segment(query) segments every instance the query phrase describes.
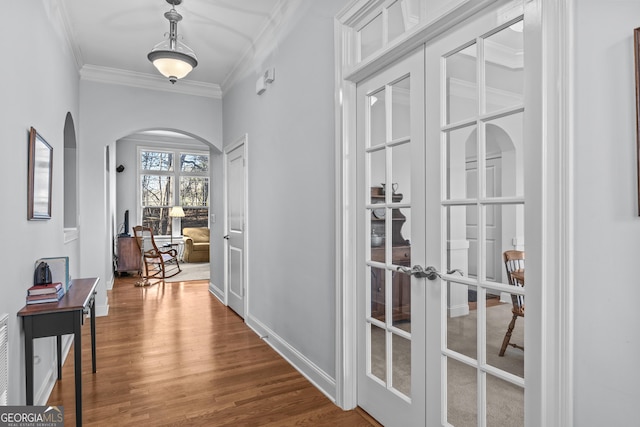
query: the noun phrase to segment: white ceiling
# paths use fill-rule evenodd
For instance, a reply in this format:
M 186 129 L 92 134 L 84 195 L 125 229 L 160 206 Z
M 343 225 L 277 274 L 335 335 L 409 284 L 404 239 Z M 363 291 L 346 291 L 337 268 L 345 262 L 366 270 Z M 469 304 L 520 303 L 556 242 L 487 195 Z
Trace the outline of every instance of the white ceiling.
M 163 40 L 170 24 L 163 15 L 172 6 L 164 0 L 111 0 L 98 2 L 89 0 L 61 0 L 62 9 L 79 65 L 149 74 L 156 78 L 159 74 L 148 60 L 147 55 L 154 46 Z M 273 17 L 288 0 L 185 0 L 175 9 L 184 17 L 178 25 L 178 33 L 184 43 L 194 50 L 198 58 L 198 65 L 184 80 L 222 86 L 247 53 L 251 53 L 261 35 L 273 25 Z

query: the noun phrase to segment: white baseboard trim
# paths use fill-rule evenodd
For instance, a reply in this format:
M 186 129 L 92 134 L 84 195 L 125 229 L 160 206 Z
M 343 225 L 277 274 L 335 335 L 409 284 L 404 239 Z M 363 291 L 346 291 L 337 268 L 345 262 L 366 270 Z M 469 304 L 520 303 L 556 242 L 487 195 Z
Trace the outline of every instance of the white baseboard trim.
M 501 291 L 500 298 L 500 302 L 503 303 L 512 303 L 511 295 L 510 293 L 502 292 Z
M 98 306 L 95 307 L 96 315 L 96 317 L 108 316 L 109 308 L 108 302 L 107 304 Z
M 456 317 L 465 316 L 469 314 L 469 305 L 467 304 L 463 304 L 461 305 L 453 306 L 448 308 L 448 314 L 450 318 Z
M 336 384 L 335 380 L 306 357 L 290 345 L 273 331 L 251 316 L 245 317 L 245 323 L 259 336 L 287 361 L 335 404 L 336 404 Z
M 209 291 L 223 304 L 225 304 L 224 299 L 224 291 L 215 285 L 211 282 L 209 284 Z

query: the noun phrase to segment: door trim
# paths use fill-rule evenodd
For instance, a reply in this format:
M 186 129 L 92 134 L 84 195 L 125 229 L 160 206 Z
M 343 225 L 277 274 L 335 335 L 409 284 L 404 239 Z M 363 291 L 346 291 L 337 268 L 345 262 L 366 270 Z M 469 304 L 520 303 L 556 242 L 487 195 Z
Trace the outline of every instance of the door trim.
M 572 49 L 574 0 L 560 0 L 551 4 L 542 0 L 524 1 L 525 18 L 529 37 L 525 48 L 527 52 L 527 69 L 537 82 L 526 85 L 526 108 L 533 121 L 544 126 L 524 125 L 532 140 L 542 141 L 526 153 L 541 167 L 543 180 L 528 180 L 526 213 L 528 228 L 535 227 L 542 231 L 542 242 L 547 251 L 528 242 L 527 261 L 532 282 L 543 284 L 535 291 L 528 289 L 528 298 L 545 309 L 536 315 L 527 316 L 526 322 L 539 327 L 541 348 L 537 351 L 529 350 L 525 369 L 528 379 L 528 389 L 538 393 L 527 393 L 525 400 L 526 425 L 573 425 L 573 315 L 574 281 L 573 266 L 573 200 L 574 92 L 572 78 L 575 60 Z M 494 0 L 479 1 L 470 9 L 468 0 L 464 0 L 442 17 L 425 24 L 363 64 L 355 65 L 353 45 L 357 39 L 352 25 L 369 2 L 353 0 L 335 17 L 334 30 L 335 76 L 336 236 L 336 403 L 344 409 L 357 407 L 356 386 L 356 328 L 355 265 L 356 217 L 353 203 L 355 199 L 356 160 L 353 155 L 356 151 L 356 83 L 389 65 L 418 45 L 426 42 L 459 23 L 461 19 L 493 4 Z
M 546 309 L 524 320 L 527 329 L 527 322 L 541 324 L 541 348 L 535 353 L 528 353 L 531 362 L 525 365 L 525 373 L 538 369 L 541 373 L 540 377 L 531 376 L 532 380 L 541 382 L 536 389 L 540 390 L 541 407 L 534 407 L 525 399 L 525 412 L 530 415 L 526 426 L 549 425 L 573 425 L 573 363 L 574 251 L 573 240 L 574 194 L 573 187 L 574 165 L 573 161 L 574 141 L 574 73 L 575 55 L 573 45 L 575 0 L 561 0 L 557 2 L 535 0 L 525 4 L 525 15 L 528 20 L 530 39 L 525 45 L 530 58 L 525 58 L 526 66 L 534 80 L 527 88 L 525 99 L 534 97 L 535 103 L 526 106 L 535 119 L 525 125 L 525 131 L 543 143 L 533 155 L 542 165 L 542 180 L 537 176 L 538 184 L 531 178 L 525 192 L 528 196 L 529 212 L 525 212 L 529 227 L 534 226 L 534 221 L 539 221 L 546 252 L 542 252 L 541 248 L 527 247 L 527 267 L 534 267 L 531 277 L 534 283 L 545 284 L 532 292 L 532 297 Z M 531 122 L 542 123 L 544 126 L 534 126 Z M 531 248 L 536 258 L 530 260 Z
M 248 264 L 249 260 L 249 241 L 248 237 L 249 233 L 249 199 L 248 194 L 249 188 L 248 175 L 249 159 L 248 134 L 246 133 L 232 144 L 225 146 L 223 153 L 223 189 L 224 211 L 224 233 L 227 233 L 228 229 L 228 178 L 227 162 L 229 153 L 233 151 L 244 144 L 244 207 L 244 216 L 243 239 L 244 248 L 243 253 L 243 274 L 245 290 L 243 299 L 244 311 L 244 317 L 246 320 L 249 316 L 249 305 L 250 285 Z M 228 241 L 224 239 L 224 261 L 224 295 L 220 298 L 225 305 L 228 306 L 229 283 L 228 260 Z

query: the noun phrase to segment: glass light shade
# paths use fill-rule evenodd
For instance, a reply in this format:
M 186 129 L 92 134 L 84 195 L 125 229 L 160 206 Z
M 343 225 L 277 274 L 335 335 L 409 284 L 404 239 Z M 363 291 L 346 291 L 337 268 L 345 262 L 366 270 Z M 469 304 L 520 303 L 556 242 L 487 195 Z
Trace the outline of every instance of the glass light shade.
M 155 60 L 154 59 L 153 64 L 158 70 L 161 74 L 168 78 L 173 77 L 180 79 L 186 76 L 193 68 L 191 65 L 178 59 L 168 58 L 159 58 Z
M 169 39 L 157 45 L 148 55 L 148 58 L 158 70 L 161 74 L 170 79 L 179 79 L 183 78 L 197 66 L 197 60 L 192 50 L 181 42 L 177 41 L 175 50 L 170 48 Z
M 169 214 L 170 217 L 185 217 L 185 215 L 184 211 L 181 206 L 175 206 L 171 208 Z

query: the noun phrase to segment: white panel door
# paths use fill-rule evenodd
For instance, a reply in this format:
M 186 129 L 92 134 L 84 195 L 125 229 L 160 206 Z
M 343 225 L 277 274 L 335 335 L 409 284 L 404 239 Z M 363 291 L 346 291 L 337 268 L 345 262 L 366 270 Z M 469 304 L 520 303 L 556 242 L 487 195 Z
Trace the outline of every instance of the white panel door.
M 245 301 L 246 285 L 245 222 L 246 202 L 246 180 L 245 137 L 225 151 L 226 209 L 225 260 L 226 258 L 225 278 L 227 293 L 227 304 L 239 315 L 244 318 L 245 314 L 246 300 Z
M 490 206 L 486 210 L 485 244 L 488 248 L 485 252 L 486 259 L 486 280 L 501 281 L 503 268 L 502 259 L 501 211 L 502 210 Z M 478 232 L 477 213 L 472 209 L 467 218 L 467 234 L 469 241 L 469 259 L 468 276 L 477 277 L 477 258 Z M 501 157 L 486 159 L 486 197 L 498 197 L 501 193 Z M 475 198 L 478 184 L 477 161 L 467 161 L 466 176 L 467 198 Z

